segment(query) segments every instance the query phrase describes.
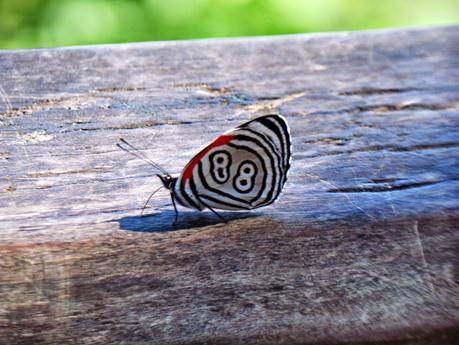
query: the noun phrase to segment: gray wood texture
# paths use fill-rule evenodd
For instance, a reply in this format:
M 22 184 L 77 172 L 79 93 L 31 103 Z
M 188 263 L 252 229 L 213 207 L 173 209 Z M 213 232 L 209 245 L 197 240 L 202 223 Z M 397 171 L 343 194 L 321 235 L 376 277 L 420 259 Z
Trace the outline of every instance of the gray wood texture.
M 150 43 L 0 52 L 0 344 L 451 344 L 459 337 L 458 236 L 459 208 L 459 31 L 457 27 L 234 39 Z M 114 147 L 120 136 L 130 141 L 172 173 L 178 173 L 197 151 L 224 131 L 251 118 L 268 113 L 282 113 L 290 123 L 294 146 L 293 165 L 284 193 L 275 205 L 252 212 L 222 212 L 229 222 L 223 223 L 211 213 L 180 209 L 179 223 L 173 226 L 174 215 L 167 192 L 157 193 L 146 212 L 148 217 L 139 217 L 141 204 L 160 183 L 150 166 Z

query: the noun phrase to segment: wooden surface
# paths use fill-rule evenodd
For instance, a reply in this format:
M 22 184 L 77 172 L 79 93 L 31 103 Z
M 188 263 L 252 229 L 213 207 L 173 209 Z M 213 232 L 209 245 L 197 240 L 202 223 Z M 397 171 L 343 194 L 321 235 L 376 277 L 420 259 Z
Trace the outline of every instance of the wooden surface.
M 452 344 L 459 337 L 458 236 L 459 209 L 459 27 L 440 28 L 140 44 L 0 52 L 0 344 L 366 344 Z M 139 217 L 141 204 L 160 183 L 149 166 L 114 147 L 119 137 L 126 138 L 171 172 L 178 173 L 194 153 L 219 134 L 248 119 L 267 113 L 280 113 L 288 119 L 293 135 L 294 159 L 290 177 L 281 199 L 273 206 L 252 212 L 224 213 L 229 222 L 223 225 L 212 213 L 180 209 L 180 222 L 173 227 L 174 215 L 167 192 L 157 194 L 147 210 L 149 217 Z

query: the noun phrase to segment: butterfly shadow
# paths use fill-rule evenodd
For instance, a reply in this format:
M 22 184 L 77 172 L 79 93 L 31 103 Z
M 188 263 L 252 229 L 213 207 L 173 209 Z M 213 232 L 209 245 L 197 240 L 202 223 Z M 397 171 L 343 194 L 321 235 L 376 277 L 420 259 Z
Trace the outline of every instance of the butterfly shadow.
M 223 224 L 230 221 L 255 217 L 260 215 L 254 212 L 220 212 L 224 220 L 222 220 L 210 212 L 183 212 L 179 213 L 178 221 L 175 223 L 175 212 L 170 210 L 165 210 L 160 212 L 148 215 L 128 216 L 117 219 L 114 220 L 120 224 L 120 229 L 137 232 L 166 232 L 173 231 L 196 228 L 214 225 Z

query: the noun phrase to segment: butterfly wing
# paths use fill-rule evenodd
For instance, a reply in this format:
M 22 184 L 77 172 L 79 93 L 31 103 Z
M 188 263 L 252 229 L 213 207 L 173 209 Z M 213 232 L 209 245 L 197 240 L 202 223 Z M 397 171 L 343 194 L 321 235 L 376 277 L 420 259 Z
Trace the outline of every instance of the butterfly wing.
M 291 140 L 288 125 L 285 119 L 279 115 L 266 115 L 247 122 L 223 134 L 202 150 L 187 164 L 179 178 L 174 189 L 178 201 L 183 205 L 200 209 L 208 207 L 218 209 L 229 209 L 234 210 L 258 208 L 273 203 L 279 196 L 285 184 L 291 161 Z

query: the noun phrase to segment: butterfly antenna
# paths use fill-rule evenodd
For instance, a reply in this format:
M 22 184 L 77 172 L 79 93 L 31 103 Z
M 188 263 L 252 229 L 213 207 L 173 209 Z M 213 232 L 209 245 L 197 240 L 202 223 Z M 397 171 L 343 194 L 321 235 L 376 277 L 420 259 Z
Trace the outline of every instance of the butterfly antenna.
M 166 175 L 170 176 L 170 174 L 163 168 L 158 164 L 154 162 L 140 150 L 122 138 L 120 138 L 120 142 L 115 145 L 124 151 L 129 153 L 151 165 L 160 172 Z M 126 145 L 127 147 L 123 146 Z
M 160 186 L 160 187 L 153 192 L 152 192 L 143 206 L 141 212 L 141 216 L 143 216 L 144 211 L 146 208 L 149 202 L 154 195 L 165 186 Z

